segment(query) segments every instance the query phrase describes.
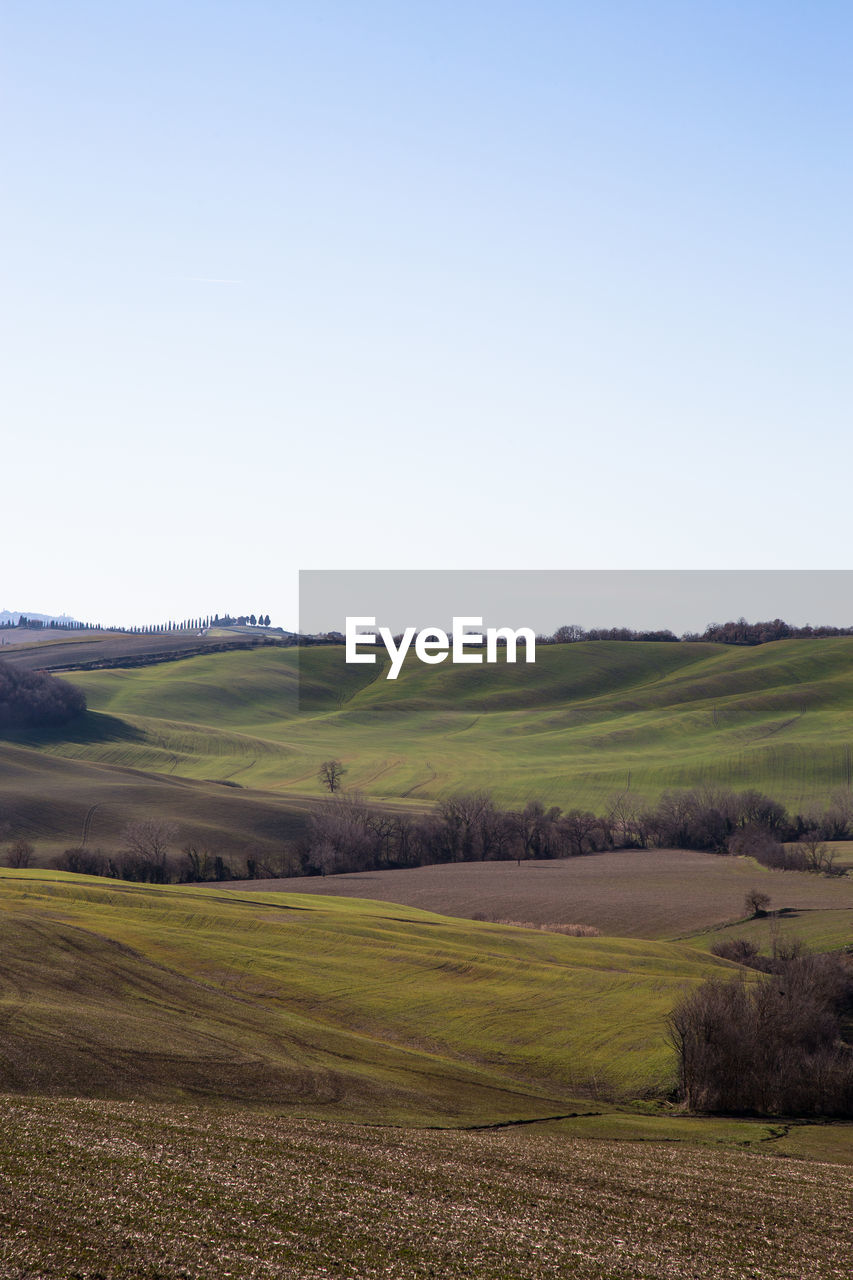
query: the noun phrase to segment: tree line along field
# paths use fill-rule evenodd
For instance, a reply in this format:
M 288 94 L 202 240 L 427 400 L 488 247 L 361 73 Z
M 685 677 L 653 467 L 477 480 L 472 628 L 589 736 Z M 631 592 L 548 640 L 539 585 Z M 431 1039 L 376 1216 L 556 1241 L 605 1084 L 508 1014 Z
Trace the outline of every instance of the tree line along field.
M 679 785 L 725 785 L 760 788 L 792 807 L 812 806 L 850 789 L 853 698 L 853 638 L 781 641 L 747 649 L 708 644 L 586 642 L 541 648 L 534 666 L 467 668 L 405 667 L 397 682 L 385 681 L 382 668 L 346 667 L 340 647 L 235 649 L 144 665 L 67 672 L 88 698 L 89 712 L 63 728 L 8 732 L 0 739 L 0 825 L 4 821 L 50 857 L 85 838 L 92 845 L 116 843 L 126 822 L 157 813 L 177 822 L 183 837 L 239 856 L 255 848 L 268 860 L 299 835 L 310 808 L 323 798 L 317 769 L 329 757 L 343 760 L 345 787 L 360 790 L 376 804 L 416 812 L 457 791 L 487 789 L 505 806 L 530 800 L 602 811 L 615 794 L 626 793 L 642 804 Z M 55 649 L 76 650 L 82 642 L 64 638 Z M 122 643 L 151 642 L 152 637 L 120 637 Z M 18 650 L 29 662 L 41 645 Z

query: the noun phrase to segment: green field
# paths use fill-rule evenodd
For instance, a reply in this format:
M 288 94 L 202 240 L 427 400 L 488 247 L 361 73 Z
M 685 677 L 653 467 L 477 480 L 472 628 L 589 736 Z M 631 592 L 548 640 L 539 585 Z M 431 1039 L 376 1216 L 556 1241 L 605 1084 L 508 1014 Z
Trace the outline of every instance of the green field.
M 58 850 L 86 835 L 92 844 L 115 842 L 127 820 L 152 812 L 175 818 L 185 835 L 237 855 L 258 849 L 269 858 L 300 830 L 306 811 L 323 796 L 316 768 L 330 756 L 345 762 L 345 784 L 380 803 L 416 809 L 460 790 L 488 789 L 507 806 L 538 798 L 565 808 L 580 806 L 602 811 L 613 796 L 627 790 L 638 801 L 653 801 L 664 789 L 701 785 L 761 788 L 794 809 L 814 807 L 853 785 L 853 637 L 817 641 L 783 641 L 750 649 L 698 644 L 592 642 L 539 648 L 536 664 L 476 668 L 405 666 L 397 682 L 385 680 L 383 667 L 346 667 L 340 647 L 262 648 L 210 654 L 145 666 L 67 674 L 85 690 L 91 710 L 66 730 L 20 733 L 0 742 L 0 815 L 19 833 Z
M 332 755 L 348 766 L 347 785 L 379 798 L 427 800 L 462 789 L 491 789 L 502 802 L 515 804 L 535 796 L 557 804 L 598 806 L 628 786 L 640 798 L 655 798 L 663 788 L 704 784 L 761 788 L 793 806 L 812 804 L 851 784 L 853 737 L 853 637 L 816 641 L 784 641 L 748 649 L 696 644 L 594 642 L 539 648 L 536 664 L 477 668 L 406 666 L 397 682 L 384 679 L 383 668 L 346 667 L 341 648 L 220 653 L 142 669 L 75 673 L 97 716 L 71 740 L 42 745 L 65 756 L 274 790 L 317 792 L 316 765 Z
M 665 1035 L 664 1018 L 684 988 L 734 967 L 682 944 L 628 939 L 583 939 L 450 918 L 389 904 L 294 895 L 250 895 L 180 886 L 141 886 L 58 873 L 0 871 L 0 925 L 3 931 L 0 1090 L 103 1096 L 229 1100 L 292 1106 L 301 1114 L 326 1114 L 423 1123 L 483 1123 L 570 1113 L 579 1097 L 613 1101 L 665 1094 L 672 1084 L 674 1063 Z
M 261 885 L 146 886 L 39 870 L 0 869 L 0 1275 L 156 1280 L 166 1277 L 436 1277 L 513 1280 L 574 1276 L 595 1280 L 848 1277 L 851 1126 L 686 1115 L 671 1101 L 677 1068 L 665 1021 L 680 995 L 706 978 L 741 972 L 709 952 L 717 938 L 751 937 L 769 951 L 774 935 L 831 950 L 849 944 L 853 881 L 765 870 L 750 859 L 651 849 L 540 863 L 464 864 Z M 817 804 L 848 785 L 853 701 L 853 640 L 732 649 L 704 645 L 586 644 L 542 650 L 536 667 L 477 671 L 409 669 L 396 684 L 342 666 L 340 651 L 265 649 L 212 654 L 140 667 L 74 673 L 91 707 L 71 731 L 20 734 L 0 744 L 0 823 L 36 841 L 42 861 L 72 842 L 114 848 L 129 818 L 170 816 L 186 838 L 230 854 L 283 855 L 322 796 L 315 771 L 325 757 L 343 759 L 348 783 L 382 805 L 412 811 L 459 789 L 487 788 L 508 805 L 529 799 L 599 808 L 619 789 L 651 801 L 666 787 L 710 783 L 764 788 L 793 807 Z M 770 893 L 777 921 L 744 919 L 744 893 L 755 886 Z M 596 925 L 603 936 L 580 938 L 496 921 Z
M 0 872 L 0 1274 L 18 1279 L 161 1280 L 167 1277 L 320 1280 L 323 1276 L 466 1280 L 548 1280 L 559 1275 L 598 1280 L 744 1280 L 845 1280 L 849 1272 L 853 1127 L 685 1114 L 666 1100 L 675 1068 L 663 1021 L 677 995 L 708 976 L 736 969 L 684 944 L 612 938 L 576 938 L 441 916 L 390 903 L 170 886 L 151 887 L 36 871 Z

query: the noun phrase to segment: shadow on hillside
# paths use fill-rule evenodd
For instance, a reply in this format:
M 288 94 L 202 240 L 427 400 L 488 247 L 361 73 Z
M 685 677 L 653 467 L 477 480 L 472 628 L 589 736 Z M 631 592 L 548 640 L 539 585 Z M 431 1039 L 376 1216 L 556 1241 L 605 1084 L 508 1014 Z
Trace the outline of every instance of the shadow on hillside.
M 138 729 L 118 717 L 99 712 L 87 711 L 64 725 L 22 730 L 5 729 L 0 731 L 0 740 L 16 745 L 35 748 L 48 746 L 58 743 L 92 745 L 120 742 L 143 742 L 146 736 Z

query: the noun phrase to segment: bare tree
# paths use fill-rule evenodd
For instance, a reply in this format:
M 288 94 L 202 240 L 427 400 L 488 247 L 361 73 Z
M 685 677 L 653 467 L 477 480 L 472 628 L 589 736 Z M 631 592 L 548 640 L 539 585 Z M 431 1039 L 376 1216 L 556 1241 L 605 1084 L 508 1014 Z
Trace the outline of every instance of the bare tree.
M 437 815 L 440 821 L 442 842 L 446 861 L 467 861 L 480 860 L 487 856 L 494 832 L 495 807 L 487 792 L 457 794 L 440 801 L 437 807 Z
M 142 819 L 127 824 L 122 833 L 122 840 L 128 850 L 142 857 L 158 860 L 166 855 L 170 845 L 177 837 L 177 825 L 173 822 L 161 819 Z
M 324 842 L 315 848 L 312 852 L 312 861 L 319 870 L 321 875 L 334 874 L 340 869 L 340 859 L 338 851 L 332 844 Z
M 746 912 L 755 917 L 761 917 L 766 914 L 771 900 L 770 895 L 756 888 L 752 888 L 746 893 L 744 901 Z
M 819 827 L 804 832 L 799 842 L 806 859 L 806 870 L 831 876 L 837 874 L 835 866 L 837 856 L 837 852 L 824 842 L 821 836 Z
M 333 794 L 340 789 L 343 775 L 346 771 L 340 760 L 326 760 L 321 765 L 317 775 L 320 782 Z
M 35 851 L 33 845 L 24 839 L 18 839 L 11 844 L 6 855 L 6 863 L 9 868 L 24 869 L 31 867 Z
M 341 793 L 319 804 L 310 815 L 308 823 L 309 862 L 324 873 L 364 870 L 375 862 L 377 843 L 371 820 L 371 811 L 358 793 Z
M 734 1113 L 853 1116 L 853 1056 L 841 1037 L 842 1020 L 853 996 L 853 969 L 849 957 L 836 955 L 815 956 L 793 954 L 777 957 L 767 978 L 747 982 L 742 972 L 733 982 L 708 981 L 683 997 L 668 1019 L 669 1039 L 677 1054 L 682 1098 L 690 1109 Z
M 60 870 L 83 875 L 100 876 L 112 873 L 108 870 L 111 861 L 99 850 L 91 850 L 79 846 L 75 848 L 68 848 L 58 857 L 53 860 L 53 865 Z
M 192 842 L 188 842 L 182 849 L 186 862 L 183 873 L 189 881 L 202 882 L 210 879 L 212 872 L 212 856 L 208 849 L 199 846 Z
M 592 812 L 573 809 L 560 819 L 560 829 L 570 856 L 579 856 L 592 851 L 597 847 L 596 837 L 601 834 L 601 822 Z
M 821 815 L 820 828 L 823 838 L 827 840 L 844 840 L 849 839 L 853 825 L 853 798 L 847 791 L 840 791 L 833 794 L 828 809 Z
M 177 824 L 167 820 L 153 818 L 133 821 L 124 828 L 122 837 L 125 853 L 122 866 L 122 877 L 162 883 L 168 880 L 168 852 L 178 833 Z
M 615 847 L 622 848 L 645 845 L 646 837 L 640 823 L 641 807 L 636 798 L 625 790 L 610 797 L 607 803 L 606 820 Z

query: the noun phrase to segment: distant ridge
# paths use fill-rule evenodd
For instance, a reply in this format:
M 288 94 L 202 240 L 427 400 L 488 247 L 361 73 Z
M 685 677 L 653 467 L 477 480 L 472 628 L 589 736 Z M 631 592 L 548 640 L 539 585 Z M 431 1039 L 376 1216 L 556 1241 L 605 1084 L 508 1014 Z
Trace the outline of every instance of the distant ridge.
M 271 624 L 270 616 L 249 614 L 233 616 L 227 612 L 223 615 L 216 613 L 181 619 L 173 619 L 151 624 L 116 625 L 92 621 L 82 622 L 70 614 L 52 615 L 3 609 L 0 613 L 0 628 L 24 628 L 115 633 L 133 636 L 191 632 L 197 634 L 205 634 L 212 630 L 279 637 L 291 637 L 297 634 Z M 343 642 L 343 637 L 336 634 L 335 639 Z
M 5 609 L 0 612 L 0 625 L 17 625 L 22 616 L 29 620 L 45 623 L 69 624 L 76 623 L 77 619 L 69 615 L 47 615 L 39 613 L 26 611 L 10 611 Z

